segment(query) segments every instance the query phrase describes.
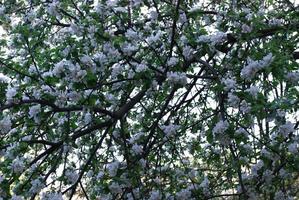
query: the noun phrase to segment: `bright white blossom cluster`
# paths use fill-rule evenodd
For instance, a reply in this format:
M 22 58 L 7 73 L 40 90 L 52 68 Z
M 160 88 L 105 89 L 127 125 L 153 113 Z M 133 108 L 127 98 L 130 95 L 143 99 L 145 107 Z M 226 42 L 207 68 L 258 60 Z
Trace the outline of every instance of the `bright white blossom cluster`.
M 219 43 L 224 42 L 227 36 L 227 33 L 221 32 L 216 32 L 215 34 L 209 35 L 203 35 L 199 36 L 197 40 L 198 42 L 209 43 L 209 42 L 214 45 Z
M 161 128 L 167 137 L 170 137 L 176 134 L 177 130 L 181 127 L 178 125 L 171 124 L 169 125 L 165 125 L 161 126 Z
M 6 92 L 6 96 L 7 102 L 12 102 L 17 93 L 17 92 L 16 88 L 8 88 Z
M 38 116 L 41 111 L 41 105 L 39 104 L 31 107 L 30 106 L 29 112 L 29 116 L 30 118 L 34 118 L 35 123 L 36 122 L 40 121 L 39 120 Z
M 187 83 L 187 78 L 185 73 L 177 72 L 168 72 L 167 75 L 167 79 L 171 85 L 178 85 L 185 86 Z
M 270 65 L 274 58 L 272 54 L 273 53 L 269 53 L 269 54 L 262 58 L 264 59 L 256 61 L 249 59 L 248 58 L 247 64 L 241 71 L 241 77 L 246 80 L 250 80 L 254 78 L 257 72 L 261 70 Z

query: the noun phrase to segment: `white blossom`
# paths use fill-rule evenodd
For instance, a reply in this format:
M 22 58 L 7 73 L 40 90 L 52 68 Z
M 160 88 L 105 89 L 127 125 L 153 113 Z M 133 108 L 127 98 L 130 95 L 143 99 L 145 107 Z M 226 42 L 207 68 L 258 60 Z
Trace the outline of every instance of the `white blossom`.
M 0 83 L 8 83 L 11 79 L 7 76 L 1 73 L 0 74 Z
M 153 44 L 159 41 L 163 34 L 162 31 L 158 31 L 154 36 L 153 34 L 146 39 L 146 40 L 149 44 Z
M 220 120 L 215 126 L 212 131 L 215 135 L 215 133 L 217 134 L 221 134 L 225 132 L 229 127 L 229 123 L 226 121 Z
M 142 64 L 138 64 L 136 68 L 136 72 L 142 72 L 147 70 L 148 68 L 145 64 L 141 63 Z
M 83 55 L 80 59 L 81 62 L 86 65 L 91 67 L 92 65 L 93 67 L 94 63 L 90 56 L 86 55 Z
M 119 161 L 115 161 L 107 165 L 107 169 L 110 176 L 112 177 L 116 176 L 118 169 L 120 165 Z
M 174 66 L 178 63 L 179 59 L 175 57 L 171 57 L 167 62 L 167 65 L 170 66 Z
M 67 99 L 68 97 L 71 101 L 75 102 L 79 101 L 82 96 L 81 94 L 75 91 L 70 91 L 67 95 Z
M 143 1 L 144 0 L 133 0 L 133 6 L 139 6 Z
M 279 128 L 279 132 L 285 137 L 286 137 L 292 132 L 294 132 L 294 124 L 288 121 L 285 123 L 286 124 L 280 126 Z
M 93 55 L 94 60 L 102 65 L 106 63 L 108 60 L 107 56 L 102 52 L 101 52 L 94 54 L 94 57 Z
M 92 116 L 90 112 L 87 112 L 84 116 L 84 122 L 85 124 L 89 124 L 92 120 Z
M 242 102 L 241 100 L 240 107 L 240 111 L 245 114 L 249 113 L 251 111 L 251 107 L 250 103 L 247 103 L 244 99 Z
M 252 30 L 253 29 L 249 26 L 245 24 L 243 24 L 241 28 L 242 28 L 242 33 L 250 33 Z
M 184 189 L 180 190 L 180 191 L 176 193 L 176 198 L 182 200 L 188 200 L 190 199 L 192 194 L 190 190 L 188 189 Z
M 70 27 L 68 28 L 68 32 L 74 35 L 81 36 L 82 34 L 82 28 L 78 25 L 74 23 L 70 23 Z
M 34 65 L 30 65 L 29 69 L 28 70 L 30 74 L 35 74 L 37 71 L 35 66 Z
M 69 46 L 65 47 L 67 48 L 63 48 L 65 49 L 61 52 L 64 57 L 67 57 L 69 54 L 71 50 L 71 47 Z
M 293 154 L 297 154 L 298 152 L 298 144 L 299 143 L 295 142 L 288 145 L 288 151 Z
M 11 120 L 9 116 L 5 116 L 0 122 L 0 133 L 7 133 L 11 130 L 12 124 Z
M 118 4 L 119 0 L 109 0 L 106 2 L 107 6 L 112 7 L 114 7 Z
M 251 173 L 256 176 L 258 171 L 259 170 L 264 166 L 264 162 L 261 160 L 259 160 L 256 164 L 251 167 Z
M 106 174 L 102 171 L 99 171 L 99 172 L 96 177 L 96 178 L 101 180 L 104 176 Z
M 158 17 L 158 12 L 157 11 L 152 9 L 152 10 L 149 11 L 149 15 L 151 20 L 153 21 L 157 19 Z
M 7 102 L 12 102 L 17 93 L 17 92 L 16 88 L 8 87 L 10 88 L 7 88 L 6 92 L 6 96 Z
M 58 0 L 54 0 L 53 2 L 48 5 L 47 11 L 50 15 L 55 16 L 59 16 L 58 10 L 59 2 Z
M 248 21 L 251 21 L 253 17 L 253 14 L 252 13 L 248 13 L 245 17 Z
M 122 7 L 118 6 L 120 7 L 115 7 L 113 10 L 116 12 L 123 13 L 127 13 L 127 11 L 126 7 Z
M 132 44 L 128 43 L 126 43 L 126 44 L 122 46 L 122 51 L 123 51 L 125 55 L 130 55 L 128 56 L 132 55 L 136 50 L 137 52 L 138 47 Z
M 247 131 L 243 128 L 238 128 L 236 131 L 236 135 L 242 135 L 246 137 L 247 139 L 248 135 Z
M 43 193 L 41 196 L 41 200 L 63 200 L 63 197 L 61 193 L 51 192 L 49 193 Z
M 285 179 L 288 175 L 287 171 L 283 168 L 282 167 L 279 171 L 279 175 L 280 177 Z
M 178 19 L 179 23 L 184 24 L 188 21 L 187 17 L 185 13 L 186 12 L 181 12 L 179 16 L 179 21 Z
M 274 18 L 269 20 L 269 25 L 274 26 L 281 26 L 283 22 L 281 19 Z
M 79 82 L 80 81 L 87 75 L 87 71 L 85 70 L 79 70 L 75 73 L 74 74 L 73 78 L 75 82 Z
M 167 137 L 170 137 L 175 134 L 180 127 L 179 125 L 169 124 L 171 125 L 165 125 L 161 126 L 161 128 Z
M 201 42 L 206 43 L 210 42 L 210 39 L 211 37 L 207 35 L 202 35 L 198 37 L 197 42 Z
M 139 38 L 139 36 L 137 32 L 131 29 L 128 29 L 126 33 L 125 34 L 126 37 L 131 40 L 135 40 Z
M 248 63 L 241 71 L 241 77 L 246 80 L 250 80 L 255 77 L 256 73 L 260 70 L 270 65 L 274 58 L 275 57 L 271 54 L 273 53 L 270 53 L 264 57 L 263 58 L 262 60 L 256 61 L 249 59 L 248 58 Z
M 238 107 L 238 106 L 240 102 L 240 101 L 239 97 L 230 92 L 229 94 L 228 92 L 228 104 L 232 106 L 233 107 Z
M 11 164 L 11 168 L 13 172 L 18 173 L 22 172 L 23 171 L 25 167 L 24 160 L 18 157 L 16 157 Z
M 77 180 L 79 177 L 78 173 L 74 172 L 76 171 L 72 169 L 67 169 L 65 172 L 65 176 L 67 180 L 70 184 L 74 184 Z
M 273 172 L 270 170 L 268 169 L 264 171 L 263 174 L 263 178 L 268 185 L 272 180 L 273 178 Z
M 120 64 L 116 63 L 118 64 L 114 64 L 112 67 L 111 77 L 114 79 L 114 78 L 118 78 L 116 77 L 121 74 L 123 70 L 123 68 Z
M 71 61 L 64 59 L 58 62 L 59 63 L 54 64 L 54 69 L 53 67 L 52 74 L 55 76 L 59 76 L 63 73 L 64 73 L 66 68 L 71 67 L 73 67 L 73 63 Z
M 167 78 L 168 82 L 172 85 L 181 85 L 183 86 L 187 84 L 187 77 L 185 73 L 177 72 L 167 72 Z
M 115 182 L 112 182 L 109 186 L 109 190 L 112 192 L 110 193 L 117 194 L 122 192 L 122 186 Z
M 41 106 L 39 103 L 38 105 L 32 106 L 30 107 L 29 112 L 29 116 L 30 118 L 34 118 L 35 121 L 38 121 L 37 115 L 38 117 L 38 115 L 41 111 Z
M 293 200 L 289 198 L 288 198 L 286 194 L 285 195 L 282 191 L 278 191 L 275 193 L 274 200 Z
M 253 200 L 269 193 L 274 200 L 291 200 L 290 195 L 296 195 L 295 185 L 287 184 L 284 189 L 281 182 L 294 183 L 296 176 L 295 162 L 299 152 L 299 138 L 297 124 L 297 92 L 299 84 L 299 70 L 296 64 L 296 44 L 284 37 L 273 46 L 272 41 L 276 34 L 284 34 L 295 38 L 297 32 L 290 16 L 284 16 L 281 11 L 259 5 L 257 9 L 245 5 L 237 8 L 238 0 L 232 0 L 225 6 L 208 6 L 212 1 L 184 1 L 184 6 L 178 4 L 178 0 L 167 1 L 162 4 L 153 0 L 91 0 L 81 1 L 45 0 L 41 5 L 32 0 L 10 7 L 10 0 L 2 0 L 0 4 L 0 35 L 1 39 L 0 84 L 3 97 L 0 103 L 0 188 L 0 200 L 11 199 L 15 200 L 35 198 L 43 200 L 62 200 L 68 198 L 72 189 L 76 190 L 73 197 L 82 198 L 77 192 L 84 192 L 92 199 L 110 200 L 114 199 L 183 200 L 207 199 L 228 193 L 241 194 Z M 241 174 L 232 168 L 231 174 L 220 175 L 228 167 L 234 167 L 236 160 L 231 159 L 230 144 L 233 148 L 241 165 Z M 122 119 L 100 112 L 100 108 L 113 114 L 123 113 Z M 214 70 L 209 69 L 197 60 L 201 58 L 211 64 Z M 93 155 L 93 146 L 97 140 L 102 140 L 101 145 Z M 258 98 L 269 92 L 266 106 Z M 264 142 L 261 128 L 267 129 L 269 136 Z M 89 156 L 93 157 L 92 165 L 84 166 Z M 289 9 L 290 5 L 277 2 L 277 6 Z M 291 27 L 280 30 L 289 20 Z M 238 174 L 242 176 L 243 186 L 239 185 Z M 270 28 L 271 34 L 260 34 Z M 221 184 L 231 177 L 232 181 L 227 184 Z M 226 9 L 231 4 L 232 13 Z M 268 148 L 273 146 L 277 153 Z
M 205 176 L 203 181 L 200 183 L 199 187 L 206 188 L 210 187 L 209 186 L 209 182 L 210 183 L 208 178 Z
M 190 46 L 185 46 L 183 49 L 183 56 L 188 60 L 189 60 L 193 57 L 194 51 Z
M 23 198 L 21 196 L 17 195 L 13 195 L 11 199 L 12 200 L 23 200 Z
M 145 168 L 147 163 L 147 161 L 146 160 L 142 158 L 142 159 L 139 160 L 139 162 L 142 168 Z
M 224 90 L 225 89 L 227 91 L 235 89 L 237 85 L 236 82 L 236 80 L 232 78 L 224 78 L 221 80 L 222 82 L 225 86 Z
M 132 150 L 135 155 L 139 155 L 143 153 L 143 149 L 141 145 L 135 144 L 132 146 Z
M 261 68 L 261 67 L 258 61 L 249 60 L 249 62 L 241 71 L 241 77 L 246 80 L 250 80 L 255 77 L 255 75 Z
M 247 153 L 253 152 L 252 151 L 252 147 L 248 144 L 243 144 L 240 146 L 242 146 Z
M 259 88 L 256 86 L 250 86 L 250 88 L 245 91 L 247 92 L 253 96 L 255 98 L 257 98 L 257 96 L 259 92 Z
M 151 190 L 150 197 L 148 200 L 161 200 L 162 198 L 162 196 L 160 192 L 156 190 L 152 191 Z
M 277 109 L 276 112 L 278 117 L 285 117 L 286 113 L 285 111 L 281 109 Z
M 259 62 L 261 66 L 261 68 L 263 68 L 269 66 L 271 64 L 275 57 L 271 54 L 273 53 L 270 53 L 268 54 L 264 57 L 263 58 L 260 62 L 259 60 Z
M 285 76 L 285 78 L 293 84 L 298 84 L 299 82 L 299 72 L 288 72 Z
M 157 184 L 161 184 L 161 179 L 158 177 L 157 177 L 154 179 L 152 180 Z
M 0 16 L 5 14 L 5 7 L 1 5 L 0 8 Z
M 35 194 L 41 191 L 41 188 L 42 190 L 45 186 L 41 181 L 40 179 L 35 179 L 31 181 L 31 187 L 29 191 L 29 193 L 34 194 Z
M 220 31 L 218 32 L 214 33 L 216 34 L 211 35 L 210 40 L 212 43 L 213 44 L 221 43 L 221 42 L 225 41 L 227 37 L 227 33 L 225 33 Z
M 25 136 L 20 140 L 25 141 L 30 141 L 32 139 L 32 135 L 27 135 Z

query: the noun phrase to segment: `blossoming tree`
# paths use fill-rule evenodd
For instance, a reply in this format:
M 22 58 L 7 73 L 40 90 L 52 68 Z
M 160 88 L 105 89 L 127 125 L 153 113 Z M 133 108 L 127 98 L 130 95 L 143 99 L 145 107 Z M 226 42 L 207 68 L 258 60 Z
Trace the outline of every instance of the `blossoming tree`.
M 290 0 L 224 0 L 220 1 L 168 0 L 0 0 L 0 93 L 0 199 L 111 199 L 148 200 L 231 199 L 295 199 L 299 194 L 299 137 L 298 133 L 299 79 L 298 53 L 299 29 L 298 5 Z

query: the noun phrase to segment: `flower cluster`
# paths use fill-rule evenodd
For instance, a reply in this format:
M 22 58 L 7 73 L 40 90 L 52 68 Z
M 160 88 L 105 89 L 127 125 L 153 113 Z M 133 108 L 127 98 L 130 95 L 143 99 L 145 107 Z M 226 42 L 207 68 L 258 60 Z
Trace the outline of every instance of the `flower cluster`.
M 217 122 L 212 131 L 214 134 L 221 134 L 225 132 L 229 127 L 229 123 L 227 121 L 219 120 L 221 121 Z
M 7 133 L 11 130 L 12 124 L 11 120 L 9 116 L 7 116 L 3 118 L 0 122 L 0 133 L 5 134 L 3 133 Z
M 183 86 L 187 84 L 187 78 L 185 73 L 177 72 L 168 72 L 167 74 L 167 78 L 168 82 L 172 85 L 179 85 Z
M 241 77 L 246 80 L 250 80 L 254 78 L 257 72 L 261 70 L 270 65 L 274 58 L 272 54 L 273 53 L 269 53 L 269 54 L 262 58 L 264 59 L 256 61 L 249 59 L 248 58 L 248 63 L 241 71 Z

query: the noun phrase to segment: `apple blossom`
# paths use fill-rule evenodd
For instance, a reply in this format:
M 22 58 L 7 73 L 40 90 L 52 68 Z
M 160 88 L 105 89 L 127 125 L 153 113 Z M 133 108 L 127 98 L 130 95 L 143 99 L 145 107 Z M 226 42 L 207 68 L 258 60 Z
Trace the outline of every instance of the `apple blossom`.
M 54 0 L 8 1 L 2 0 L 0 6 L 0 199 L 40 199 L 44 200 L 81 199 L 175 200 L 180 199 L 296 199 L 298 195 L 299 123 L 298 102 L 299 67 L 298 62 L 298 18 L 296 1 L 266 0 L 262 1 L 226 0 L 189 1 L 133 0 L 76 0 L 64 1 Z

